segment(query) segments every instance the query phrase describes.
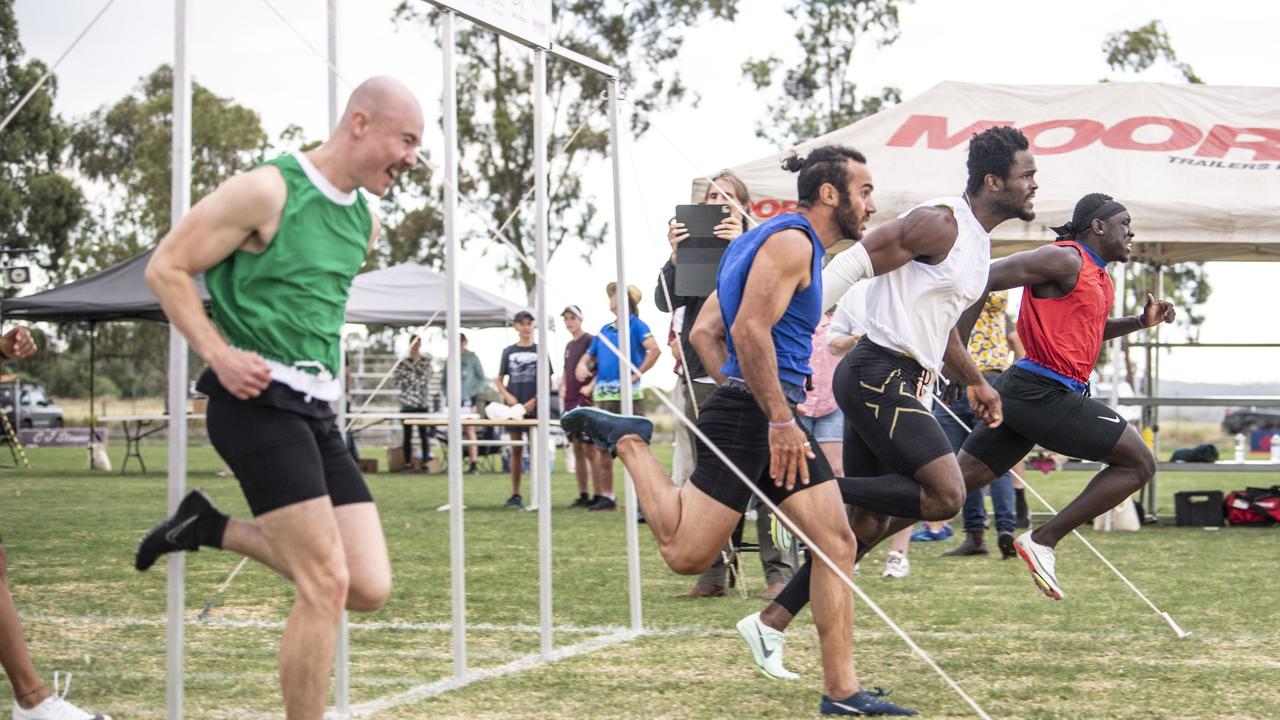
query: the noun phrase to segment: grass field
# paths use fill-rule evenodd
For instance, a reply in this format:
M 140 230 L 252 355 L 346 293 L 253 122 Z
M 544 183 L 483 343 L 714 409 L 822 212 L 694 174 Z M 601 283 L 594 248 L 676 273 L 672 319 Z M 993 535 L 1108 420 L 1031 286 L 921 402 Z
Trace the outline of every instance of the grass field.
M 1001 718 L 1280 718 L 1280 631 L 1273 622 L 1280 600 L 1280 530 L 1155 527 L 1134 534 L 1085 534 L 1193 636 L 1177 641 L 1161 620 L 1073 538 L 1060 545 L 1059 573 L 1068 598 L 1055 604 L 1035 590 L 1020 560 L 940 558 L 954 542 L 912 546 L 912 575 L 904 580 L 880 580 L 881 548 L 864 561 L 860 585 L 992 715 Z M 376 475 L 369 480 L 382 510 L 397 580 L 391 602 L 377 614 L 352 617 L 352 702 L 389 704 L 382 718 L 684 718 L 816 716 L 820 677 L 816 635 L 807 612 L 792 626 L 787 664 L 803 676 L 794 684 L 767 680 L 756 671 L 732 624 L 763 604 L 755 599 L 676 600 L 670 597 L 691 582 L 666 570 L 646 529 L 641 533 L 645 636 L 609 645 L 628 618 L 623 515 L 564 509 L 573 496 L 572 478 L 560 472 L 554 477 L 555 613 L 557 647 L 597 642 L 599 650 L 405 704 L 394 704 L 403 693 L 451 675 L 447 514 L 433 511 L 447 498 L 444 476 Z M 72 700 L 120 719 L 164 717 L 164 566 L 140 575 L 129 565 L 137 537 L 164 513 L 164 448 L 145 448 L 152 475 L 87 475 L 82 450 L 31 450 L 32 471 L 0 470 L 0 525 L 10 562 L 10 581 L 36 663 L 48 679 L 55 670 L 75 671 Z M 188 558 L 187 718 L 280 717 L 275 669 L 275 646 L 289 603 L 288 585 L 261 566 L 248 564 L 207 623 L 194 617 L 238 559 L 207 549 Z M 472 669 L 500 668 L 538 650 L 536 514 L 499 510 L 510 488 L 500 475 L 483 475 L 466 479 L 469 646 Z M 972 713 L 887 627 L 859 604 L 855 646 L 863 682 L 894 689 L 894 698 L 932 718 L 971 717 Z M 211 449 L 192 449 L 190 486 L 202 486 L 230 513 L 246 511 L 235 482 L 213 475 L 221 466 Z M 1257 476 L 1174 474 L 1161 477 L 1161 506 L 1172 525 L 1172 492 L 1184 489 L 1224 489 L 1263 482 Z M 1077 473 L 1028 478 L 1055 504 L 1069 499 L 1086 479 Z M 753 597 L 763 586 L 753 557 L 746 566 Z

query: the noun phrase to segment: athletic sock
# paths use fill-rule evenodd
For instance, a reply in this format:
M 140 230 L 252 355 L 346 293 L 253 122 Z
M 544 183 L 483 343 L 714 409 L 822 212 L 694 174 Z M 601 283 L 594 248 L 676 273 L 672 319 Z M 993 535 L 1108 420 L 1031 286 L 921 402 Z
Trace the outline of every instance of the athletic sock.
M 898 473 L 876 477 L 852 478 L 837 478 L 838 483 L 844 502 L 880 514 L 912 519 L 922 519 L 922 513 L 920 495 L 920 483 L 909 477 Z
M 200 545 L 221 549 L 224 533 L 230 517 L 215 509 L 211 509 L 198 516 L 195 525 L 195 532 L 197 540 Z
M 794 617 L 810 602 L 810 581 L 812 569 L 812 555 L 806 554 L 806 560 L 779 594 L 775 597 L 774 601 L 785 609 Z M 863 557 L 871 550 L 873 546 L 859 542 L 856 558 L 856 562 L 860 562 Z
M 807 555 L 804 563 L 787 584 L 778 594 L 773 601 L 785 609 L 794 617 L 808 604 L 810 597 L 810 581 L 812 569 L 812 557 Z

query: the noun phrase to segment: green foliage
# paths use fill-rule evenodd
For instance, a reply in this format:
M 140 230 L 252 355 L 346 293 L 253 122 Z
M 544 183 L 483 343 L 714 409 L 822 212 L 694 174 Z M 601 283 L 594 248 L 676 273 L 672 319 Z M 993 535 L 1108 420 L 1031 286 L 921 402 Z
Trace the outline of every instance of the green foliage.
M 77 124 L 71 138 L 72 158 L 82 175 L 109 187 L 108 211 L 95 226 L 100 238 L 116 240 L 98 245 L 115 245 L 126 254 L 110 253 L 108 258 L 80 257 L 82 271 L 96 271 L 103 260 L 114 263 L 155 244 L 170 226 L 172 115 L 172 69 L 164 64 L 142 80 L 132 93 L 111 106 L 101 108 Z M 257 112 L 215 94 L 198 83 L 192 83 L 192 202 L 216 188 L 228 176 L 248 169 L 264 160 L 270 144 Z
M 1203 80 L 1197 75 L 1189 64 L 1178 60 L 1170 39 L 1161 21 L 1153 20 L 1146 24 L 1134 29 L 1115 32 L 1107 36 L 1102 48 L 1109 66 L 1112 70 L 1136 72 L 1142 72 L 1163 60 L 1179 72 L 1185 81 L 1192 84 L 1202 84 Z
M 459 186 L 463 196 L 497 227 L 506 222 L 532 185 L 533 150 L 532 51 L 464 22 L 457 37 L 458 125 L 460 156 Z M 683 44 L 683 30 L 707 19 L 734 19 L 737 0 L 642 0 L 638 2 L 580 0 L 552 5 L 557 44 L 620 69 L 622 89 L 634 109 L 628 116 L 632 132 L 639 136 L 648 128 L 647 114 L 686 99 L 687 90 L 673 64 Z M 609 228 L 582 180 L 581 168 L 591 160 L 605 157 L 609 146 L 604 101 L 608 86 L 605 78 L 571 63 L 550 57 L 547 62 L 549 150 L 549 213 L 551 221 L 548 249 L 552 256 L 566 240 L 580 241 L 589 249 L 600 246 Z M 421 239 L 422 231 L 438 227 L 439 215 L 425 209 L 420 217 L 407 216 L 391 238 L 392 251 Z M 531 207 L 513 216 L 504 234 L 521 254 L 532 255 L 534 243 L 533 215 Z M 399 23 L 433 23 L 436 16 L 420 3 L 403 1 L 393 17 Z M 500 269 L 533 289 L 533 273 L 509 251 L 503 251 L 497 261 Z M 438 264 L 443 250 L 430 247 L 427 258 Z
M 895 87 L 884 87 L 877 93 L 858 95 L 856 83 L 851 81 L 853 52 L 858 40 L 874 37 L 879 48 L 896 42 L 899 35 L 899 7 L 912 0 L 798 0 L 785 11 L 800 24 L 795 36 L 801 51 L 801 61 L 782 72 L 783 62 L 778 57 L 751 58 L 742 65 L 743 74 L 760 90 L 778 89 L 779 97 L 768 106 L 767 114 L 757 123 L 757 135 L 779 146 L 788 146 L 831 132 L 901 101 L 901 92 Z
M 83 196 L 72 181 L 60 174 L 69 129 L 52 111 L 57 88 L 56 78 L 50 77 L 0 133 L 0 228 L 6 228 L 0 246 L 37 250 L 34 261 L 47 270 L 57 269 L 67 251 L 73 230 L 84 216 Z M 20 42 L 12 0 L 0 0 L 0 107 L 0 115 L 6 115 L 46 72 L 47 68 L 40 60 L 23 61 L 24 50 Z

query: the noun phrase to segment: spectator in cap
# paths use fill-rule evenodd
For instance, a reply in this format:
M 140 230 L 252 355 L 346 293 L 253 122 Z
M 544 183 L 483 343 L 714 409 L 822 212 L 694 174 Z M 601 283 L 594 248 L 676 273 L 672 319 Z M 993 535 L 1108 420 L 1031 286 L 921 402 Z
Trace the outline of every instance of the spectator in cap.
M 621 364 L 615 348 L 619 348 L 618 320 L 604 325 L 576 366 L 577 379 L 584 383 L 594 375 L 594 388 L 592 394 L 592 404 L 610 412 L 621 413 Z M 656 362 L 660 353 L 659 347 L 649 328 L 636 314 L 641 298 L 641 291 L 636 286 L 627 286 L 628 310 L 627 314 L 630 342 L 630 363 L 633 368 L 632 381 L 633 414 L 643 414 L 640 376 Z M 600 497 L 589 509 L 595 511 L 616 511 L 616 501 L 613 490 L 613 461 L 607 453 L 598 453 L 600 472 Z M 610 282 L 606 289 L 610 302 L 610 309 L 619 320 L 622 316 L 617 306 L 616 283 Z
M 594 389 L 594 376 L 579 380 L 575 371 L 579 362 L 595 339 L 593 335 L 582 330 L 582 309 L 576 305 L 568 305 L 561 313 L 564 324 L 571 337 L 565 348 L 564 369 L 561 376 L 560 395 L 562 402 L 562 413 L 577 407 L 591 405 L 591 396 Z M 573 454 L 575 471 L 579 493 L 570 507 L 577 508 L 587 508 L 600 500 L 601 461 L 600 453 L 593 443 L 577 437 L 570 437 L 570 450 Z M 588 475 L 591 481 L 593 494 L 588 494 Z
M 526 416 L 533 413 L 536 407 L 537 383 L 537 358 L 539 350 L 533 338 L 534 328 L 534 316 L 527 309 L 516 312 L 512 324 L 518 335 L 517 342 L 505 348 L 502 354 L 495 384 L 507 406 L 521 406 Z M 510 460 L 510 474 L 512 485 L 512 494 L 503 507 L 523 510 L 524 504 L 520 492 L 524 448 L 519 445 L 512 445 Z M 524 438 L 524 429 L 519 427 L 508 427 L 508 434 L 511 440 L 518 441 Z

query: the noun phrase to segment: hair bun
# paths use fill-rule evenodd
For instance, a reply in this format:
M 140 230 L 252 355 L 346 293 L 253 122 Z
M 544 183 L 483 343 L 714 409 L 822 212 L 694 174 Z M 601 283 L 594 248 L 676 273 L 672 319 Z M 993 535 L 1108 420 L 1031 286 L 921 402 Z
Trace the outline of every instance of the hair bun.
M 791 150 L 781 158 L 781 168 L 788 172 L 799 172 L 804 166 L 805 158 L 801 158 L 795 150 Z

